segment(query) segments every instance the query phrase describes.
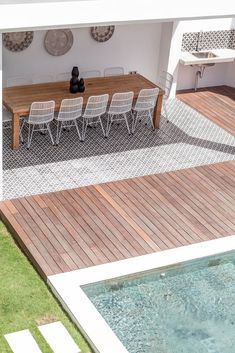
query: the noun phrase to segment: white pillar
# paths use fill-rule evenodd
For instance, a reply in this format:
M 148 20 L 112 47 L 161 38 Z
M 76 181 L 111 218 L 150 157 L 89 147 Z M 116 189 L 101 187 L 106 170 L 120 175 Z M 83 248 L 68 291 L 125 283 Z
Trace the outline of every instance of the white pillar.
M 181 28 L 181 24 L 179 21 L 175 21 L 173 25 L 171 43 L 170 50 L 169 54 L 168 67 L 167 71 L 173 75 L 173 82 L 171 91 L 170 96 L 170 98 L 174 98 L 176 93 L 177 81 L 178 75 L 179 61 L 181 53 L 181 49 L 182 39 L 183 33 Z
M 0 31 L 0 200 L 4 199 L 3 198 L 3 140 L 2 121 L 2 34 Z
M 160 49 L 159 58 L 158 75 L 158 79 L 161 75 L 162 71 L 168 71 L 168 66 L 170 51 L 172 36 L 173 26 L 173 22 L 163 22 L 161 28 L 161 34 Z
M 173 81 L 172 88 L 170 94 L 170 99 L 175 97 L 177 82 L 179 60 L 181 52 L 182 32 L 180 22 L 176 21 L 174 22 L 166 22 L 162 24 L 161 42 L 159 59 L 158 78 L 162 71 L 166 71 L 173 75 Z

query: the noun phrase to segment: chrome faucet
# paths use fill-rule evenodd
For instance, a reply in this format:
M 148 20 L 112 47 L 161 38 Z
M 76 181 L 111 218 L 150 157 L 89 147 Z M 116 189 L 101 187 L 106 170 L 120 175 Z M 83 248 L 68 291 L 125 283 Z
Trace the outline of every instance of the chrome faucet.
M 203 42 L 204 34 L 202 30 L 201 29 L 198 35 L 198 38 L 196 47 L 196 51 L 201 51 L 203 46 Z

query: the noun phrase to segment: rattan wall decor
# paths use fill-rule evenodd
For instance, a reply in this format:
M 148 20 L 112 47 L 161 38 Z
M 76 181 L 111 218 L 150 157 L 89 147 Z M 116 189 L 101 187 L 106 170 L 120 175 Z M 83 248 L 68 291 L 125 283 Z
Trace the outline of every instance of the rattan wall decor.
M 44 41 L 45 48 L 50 55 L 56 56 L 60 56 L 66 54 L 71 48 L 73 44 L 73 35 L 71 30 L 67 29 L 62 29 L 58 30 L 50 30 L 46 33 Z
M 3 43 L 4 47 L 13 52 L 20 52 L 28 48 L 32 42 L 33 41 L 34 33 L 33 31 L 27 31 L 25 32 L 12 32 L 4 33 L 3 36 Z
M 115 26 L 98 26 L 94 27 L 91 27 L 91 35 L 93 38 L 95 40 L 99 42 L 105 42 L 109 40 L 112 36 L 114 32 L 115 28 Z

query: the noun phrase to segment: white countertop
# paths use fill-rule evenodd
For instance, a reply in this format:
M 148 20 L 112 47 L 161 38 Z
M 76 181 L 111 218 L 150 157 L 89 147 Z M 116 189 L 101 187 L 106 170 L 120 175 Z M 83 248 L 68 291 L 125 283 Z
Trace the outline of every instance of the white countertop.
M 213 49 L 211 50 L 203 50 L 199 52 L 203 52 L 208 51 L 216 55 L 216 57 L 210 58 L 198 58 L 191 53 L 189 52 L 182 52 L 181 54 L 180 63 L 184 65 L 197 65 L 209 63 L 217 63 L 230 62 L 234 61 L 235 57 L 235 50 L 231 49 Z

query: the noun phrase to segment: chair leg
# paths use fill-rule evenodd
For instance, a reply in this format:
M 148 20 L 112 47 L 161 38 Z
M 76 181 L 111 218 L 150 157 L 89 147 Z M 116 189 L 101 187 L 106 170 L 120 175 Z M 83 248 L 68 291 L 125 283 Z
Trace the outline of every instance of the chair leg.
M 129 136 L 130 135 L 131 135 L 130 129 L 129 126 L 127 116 L 126 112 L 124 115 L 123 113 L 126 124 Z
M 150 110 L 149 109 L 148 116 L 149 116 L 152 128 L 153 132 L 155 129 L 155 128 L 153 120 L 153 112 Z
M 22 145 L 24 143 L 23 134 L 22 135 L 23 128 L 25 124 L 25 120 L 24 119 L 21 127 L 20 130 L 20 138 Z
M 79 129 L 77 120 L 75 118 L 74 122 L 78 135 L 80 142 L 81 140 L 81 135 Z
M 54 145 L 54 141 L 50 126 L 50 123 L 47 123 L 46 126 L 49 133 L 51 139 L 52 145 Z
M 56 136 L 56 145 L 60 144 L 59 143 L 60 135 L 60 131 L 62 123 L 63 122 L 61 122 L 57 120 Z
M 136 128 L 137 123 L 139 116 L 138 112 L 134 111 L 132 115 L 132 133 L 133 135 Z
M 163 100 L 163 106 L 165 114 L 165 116 L 167 120 L 166 122 L 168 123 L 169 122 L 169 118 L 166 105 L 166 101 L 164 100 Z
M 29 149 L 32 141 L 32 138 L 34 130 L 34 125 L 29 124 L 28 127 L 28 140 L 27 149 Z
M 83 119 L 82 130 L 82 136 L 81 141 L 83 142 L 85 139 L 86 132 L 88 124 L 88 120 L 87 119 Z
M 107 125 L 106 132 L 106 137 L 110 136 L 109 135 L 110 130 L 111 128 L 113 115 L 109 115 L 108 113 Z
M 105 136 L 106 138 L 106 135 L 102 120 L 101 116 L 99 116 L 99 120 L 102 130 L 104 138 Z
M 60 126 L 58 134 L 58 143 L 59 145 L 59 141 L 62 133 L 62 130 L 65 131 L 66 131 L 66 129 L 62 120 L 60 123 Z

